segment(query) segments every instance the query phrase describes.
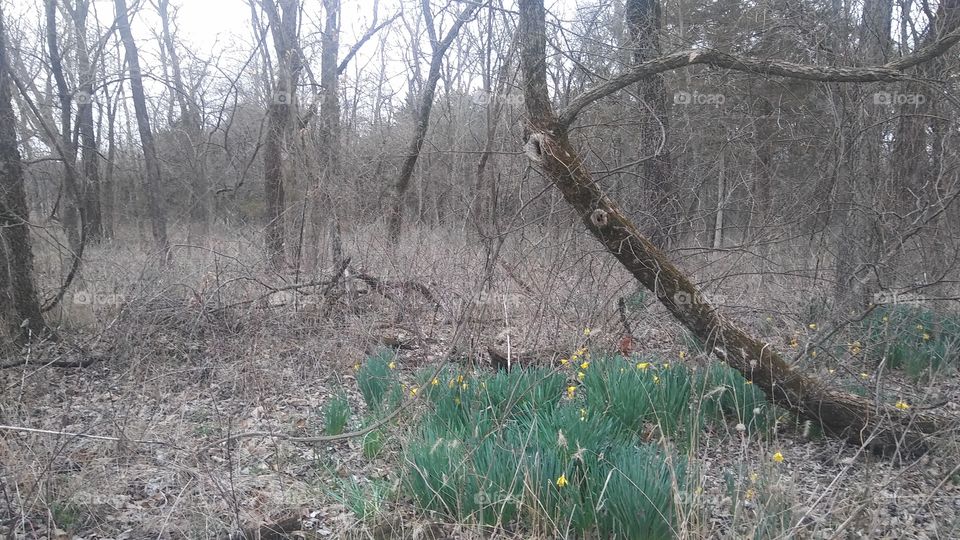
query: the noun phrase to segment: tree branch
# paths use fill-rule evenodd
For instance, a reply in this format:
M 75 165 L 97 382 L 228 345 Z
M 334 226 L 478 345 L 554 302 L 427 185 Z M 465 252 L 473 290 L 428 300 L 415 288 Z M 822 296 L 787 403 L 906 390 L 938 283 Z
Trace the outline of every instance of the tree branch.
M 820 66 L 775 60 L 769 60 L 730 54 L 715 50 L 690 50 L 673 53 L 639 64 L 627 71 L 580 94 L 558 115 L 559 126 L 565 128 L 570 126 L 582 110 L 593 103 L 647 77 L 675 69 L 699 64 L 752 73 L 824 82 L 894 82 L 906 78 L 905 70 L 933 59 L 943 54 L 960 40 L 960 30 L 956 30 L 934 43 L 900 59 L 882 66 L 856 67 L 840 67 Z
M 365 43 L 385 27 L 389 25 L 402 15 L 402 9 L 394 15 L 382 23 L 378 25 L 371 27 L 351 48 L 340 63 L 337 69 L 338 75 L 343 73 L 353 58 L 359 51 Z

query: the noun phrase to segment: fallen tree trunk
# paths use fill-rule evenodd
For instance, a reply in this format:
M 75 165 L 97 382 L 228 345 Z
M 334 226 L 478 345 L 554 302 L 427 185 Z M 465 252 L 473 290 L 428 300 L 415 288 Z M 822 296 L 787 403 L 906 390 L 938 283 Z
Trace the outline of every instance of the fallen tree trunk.
M 834 388 L 791 367 L 770 345 L 753 338 L 715 309 L 703 296 L 696 286 L 647 239 L 613 201 L 601 191 L 568 139 L 566 123 L 553 112 L 546 81 L 544 0 L 520 0 L 520 23 L 525 102 L 528 116 L 524 152 L 560 190 L 565 200 L 578 214 L 588 229 L 631 274 L 656 296 L 672 315 L 706 345 L 707 349 L 755 384 L 777 405 L 800 414 L 820 424 L 825 432 L 884 454 L 901 453 L 915 454 L 925 451 L 929 437 L 957 428 L 957 419 L 932 411 L 899 410 L 892 404 L 881 403 Z

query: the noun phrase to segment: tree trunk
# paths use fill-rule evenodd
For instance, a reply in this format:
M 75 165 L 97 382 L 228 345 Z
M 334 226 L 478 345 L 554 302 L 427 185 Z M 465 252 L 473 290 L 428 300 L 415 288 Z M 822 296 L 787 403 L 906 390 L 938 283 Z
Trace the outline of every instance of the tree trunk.
M 415 125 L 399 175 L 390 193 L 388 212 L 388 234 L 391 242 L 396 243 L 399 239 L 401 231 L 404 197 L 407 191 L 427 133 L 437 83 L 440 79 L 443 60 L 448 49 L 464 24 L 472 18 L 479 4 L 472 4 L 463 9 L 442 41 L 438 42 L 429 0 L 424 0 L 422 6 L 423 14 L 432 47 L 432 53 L 429 72 L 422 88 L 414 119 Z M 417 39 L 416 35 L 411 39 Z
M 104 90 L 107 121 L 107 144 L 106 167 L 103 180 L 102 193 L 102 220 L 104 237 L 110 239 L 114 238 L 115 208 L 116 193 L 114 183 L 115 161 L 117 152 L 116 133 L 116 127 L 117 112 L 122 94 L 122 85 L 118 85 L 116 97 L 110 98 L 109 85 L 105 85 Z M 101 79 L 105 80 L 106 70 L 105 63 L 101 61 Z M 118 53 L 120 71 L 125 69 L 124 61 Z
M 125 48 L 136 118 L 144 156 L 146 182 L 145 191 L 153 238 L 165 262 L 169 260 L 171 254 L 167 234 L 164 210 L 162 206 L 161 171 L 147 108 L 137 47 L 130 26 L 126 0 L 114 0 L 117 19 L 116 23 Z
M 923 450 L 927 436 L 954 425 L 957 421 L 929 411 L 908 412 L 834 389 L 792 368 L 772 347 L 749 336 L 710 305 L 695 285 L 652 244 L 623 213 L 616 203 L 603 194 L 568 140 L 567 128 L 554 112 L 548 94 L 545 53 L 545 13 L 542 0 L 521 0 L 519 4 L 525 100 L 529 122 L 525 136 L 525 153 L 560 190 L 565 200 L 578 214 L 587 228 L 632 275 L 658 298 L 671 314 L 705 344 L 706 348 L 763 390 L 774 403 L 815 420 L 829 433 L 878 450 L 913 452 Z M 565 110 L 567 118 L 575 117 Z
M 67 195 L 66 200 L 63 204 L 63 220 L 71 249 L 75 254 L 81 251 L 82 227 L 85 222 L 84 212 L 76 167 L 76 147 L 72 139 L 72 93 L 66 82 L 58 40 L 56 15 L 57 11 L 56 0 L 45 0 L 46 30 L 46 38 L 51 71 L 55 81 L 60 104 L 60 134 L 51 133 L 50 137 L 60 139 L 53 142 L 63 161 L 64 171 L 64 183 Z
M 343 257 L 340 222 L 334 197 L 337 191 L 335 185 L 341 174 L 340 151 L 340 127 L 339 74 L 338 60 L 340 25 L 340 0 L 323 0 L 326 12 L 324 33 L 322 40 L 320 84 L 323 92 L 319 115 L 319 148 L 322 162 L 317 189 L 327 210 L 315 212 L 315 226 L 319 229 L 325 222 L 330 242 L 330 256 L 333 267 L 338 268 Z
M 75 8 L 71 11 L 77 36 L 78 88 L 76 99 L 78 106 L 77 120 L 80 139 L 81 160 L 83 175 L 82 199 L 81 204 L 84 210 L 85 237 L 90 241 L 99 242 L 103 237 L 103 231 L 99 166 L 99 157 L 94 128 L 94 116 L 93 112 L 95 69 L 91 64 L 86 36 L 87 30 L 86 24 L 90 0 L 78 0 Z
M 885 201 L 881 181 L 885 174 L 881 167 L 882 147 L 885 143 L 884 124 L 875 106 L 871 109 L 861 108 L 842 124 L 844 151 L 840 164 L 839 184 L 837 188 L 837 206 L 842 213 L 842 219 L 835 233 L 837 237 L 837 255 L 834 300 L 838 312 L 863 309 L 871 303 L 879 289 L 880 265 L 879 255 L 882 250 L 881 219 L 864 211 L 864 207 L 856 201 L 865 194 L 874 198 L 870 206 L 883 206 Z M 889 56 L 892 43 L 890 36 L 891 26 L 892 0 L 867 0 L 858 29 L 860 49 L 859 53 L 867 62 L 881 63 Z M 872 99 L 866 93 L 854 87 L 851 104 Z M 858 159 L 862 161 L 859 167 L 856 163 Z
M 718 190 L 717 195 L 716 214 L 714 226 L 714 232 L 712 242 L 712 246 L 715 251 L 723 248 L 724 240 L 724 217 L 727 194 L 725 159 L 725 148 L 720 151 L 718 167 L 719 167 L 717 186 Z
M 6 40 L 4 15 L 0 4 L 0 307 L 0 324 L 4 325 L 16 343 L 51 335 L 42 317 L 37 291 L 33 279 L 33 257 L 30 238 L 29 213 L 25 195 L 24 180 L 16 130 L 16 115 L 13 108 Z
M 923 213 L 937 197 L 925 183 L 938 172 L 933 163 L 939 149 L 932 145 L 932 136 L 950 122 L 934 111 L 932 96 L 925 81 L 941 79 L 948 66 L 941 58 L 918 67 L 918 80 L 905 82 L 897 97 L 904 102 L 897 104 L 899 118 L 893 152 L 899 202 L 897 210 L 902 214 L 914 212 Z M 960 0 L 945 0 L 940 3 L 935 16 L 930 22 L 924 39 L 918 46 L 926 46 L 936 41 L 941 35 L 948 34 L 960 26 Z
M 297 18 L 299 10 L 299 0 L 279 0 L 280 12 L 273 0 L 264 0 L 262 5 L 268 17 L 277 55 L 277 71 L 268 112 L 266 138 L 264 144 L 264 183 L 266 202 L 265 247 L 267 256 L 274 268 L 280 268 L 286 264 L 284 214 L 286 206 L 283 167 L 283 150 L 286 143 L 295 97 L 296 88 L 302 68 L 302 60 L 297 42 Z
M 640 99 L 638 119 L 639 127 L 639 149 L 641 157 L 648 158 L 640 164 L 640 173 L 644 191 L 651 196 L 646 200 L 652 207 L 653 223 L 644 228 L 649 231 L 648 236 L 655 245 L 662 248 L 675 236 L 678 226 L 679 212 L 672 181 L 672 164 L 669 145 L 669 111 L 663 74 L 656 74 L 637 83 L 637 91 Z M 638 64 L 660 57 L 661 11 L 660 0 L 628 0 L 625 7 L 626 19 L 632 42 L 634 64 Z

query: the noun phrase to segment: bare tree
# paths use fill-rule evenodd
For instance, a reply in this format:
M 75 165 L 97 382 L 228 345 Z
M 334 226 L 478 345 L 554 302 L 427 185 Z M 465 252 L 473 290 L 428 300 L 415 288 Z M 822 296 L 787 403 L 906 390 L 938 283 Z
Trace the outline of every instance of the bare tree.
M 653 223 L 648 227 L 650 240 L 658 247 L 664 247 L 676 232 L 678 217 L 672 179 L 669 130 L 669 112 L 663 74 L 655 74 L 636 83 L 639 100 L 639 141 L 640 155 L 644 160 L 640 165 L 640 173 L 645 191 L 651 194 Z M 628 0 L 626 4 L 626 20 L 632 42 L 634 63 L 639 64 L 657 57 L 661 54 L 660 39 L 662 20 L 660 0 Z
M 82 227 L 86 220 L 76 167 L 76 147 L 72 138 L 72 91 L 67 84 L 57 30 L 57 0 L 45 0 L 46 30 L 47 50 L 50 61 L 50 69 L 55 81 L 60 105 L 60 118 L 59 135 L 51 132 L 51 139 L 58 139 L 55 144 L 63 163 L 64 173 L 64 183 L 68 197 L 64 205 L 64 222 L 71 248 L 75 252 L 81 251 Z
M 17 121 L 13 106 L 10 75 L 11 67 L 8 61 L 5 17 L 0 4 L 0 307 L 0 321 L 14 338 L 15 342 L 22 342 L 32 337 L 48 336 L 49 331 L 42 316 L 37 291 L 33 279 L 33 255 L 30 238 L 30 221 L 24 186 L 24 179 L 16 129 Z
M 96 66 L 92 63 L 87 38 L 87 22 L 91 0 L 76 0 L 75 6 L 71 6 L 68 0 L 65 5 L 71 16 L 76 34 L 76 46 L 78 81 L 76 97 L 77 107 L 77 126 L 79 133 L 83 182 L 81 192 L 85 231 L 85 238 L 96 243 L 103 237 L 99 164 L 100 158 L 95 134 L 94 115 L 94 87 L 96 80 Z
M 266 136 L 264 143 L 264 183 L 266 203 L 265 247 L 268 258 L 275 267 L 282 267 L 286 260 L 284 214 L 286 209 L 284 179 L 283 147 L 286 143 L 296 96 L 296 89 L 303 66 L 303 62 L 297 36 L 297 21 L 299 10 L 299 0 L 262 0 L 261 4 L 268 18 L 277 58 L 277 66 L 274 84 L 274 91 L 269 105 Z
M 161 170 L 146 102 L 138 51 L 131 29 L 126 0 L 114 0 L 117 24 L 126 53 L 130 85 L 138 128 L 140 136 L 146 170 L 145 193 L 153 238 L 165 261 L 170 258 L 170 247 L 167 235 L 165 212 L 162 205 Z
M 429 0 L 422 0 L 422 11 L 432 50 L 428 75 L 422 86 L 416 106 L 414 120 L 415 124 L 398 177 L 390 192 L 387 215 L 389 237 L 394 242 L 399 239 L 401 233 L 404 198 L 426 137 L 437 84 L 440 78 L 444 56 L 463 26 L 471 19 L 478 8 L 478 4 L 469 4 L 457 16 L 455 21 L 441 41 L 438 37 Z
M 185 84 L 182 73 L 182 63 L 171 30 L 171 14 L 168 0 L 159 0 L 156 5 L 161 21 L 161 31 L 163 48 L 168 56 L 173 87 L 174 101 L 179 108 L 180 120 L 187 143 L 184 148 L 189 152 L 188 161 L 189 174 L 192 185 L 192 213 L 201 226 L 201 236 L 205 238 L 209 235 L 212 206 L 212 197 L 206 172 L 202 165 L 204 146 L 200 113 L 196 109 L 192 93 Z

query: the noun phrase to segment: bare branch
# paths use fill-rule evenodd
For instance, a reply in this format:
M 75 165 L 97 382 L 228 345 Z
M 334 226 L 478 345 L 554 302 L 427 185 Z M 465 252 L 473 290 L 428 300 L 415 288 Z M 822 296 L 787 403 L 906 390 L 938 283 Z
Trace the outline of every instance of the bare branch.
M 730 54 L 715 50 L 690 50 L 673 53 L 639 64 L 622 74 L 598 85 L 577 96 L 557 117 L 560 127 L 569 127 L 583 109 L 595 102 L 647 77 L 675 69 L 699 64 L 745 72 L 824 82 L 895 82 L 906 78 L 905 70 L 942 55 L 960 40 L 960 30 L 956 30 L 934 43 L 898 60 L 882 66 L 856 67 L 840 67 L 820 66 L 775 60 L 768 60 Z

